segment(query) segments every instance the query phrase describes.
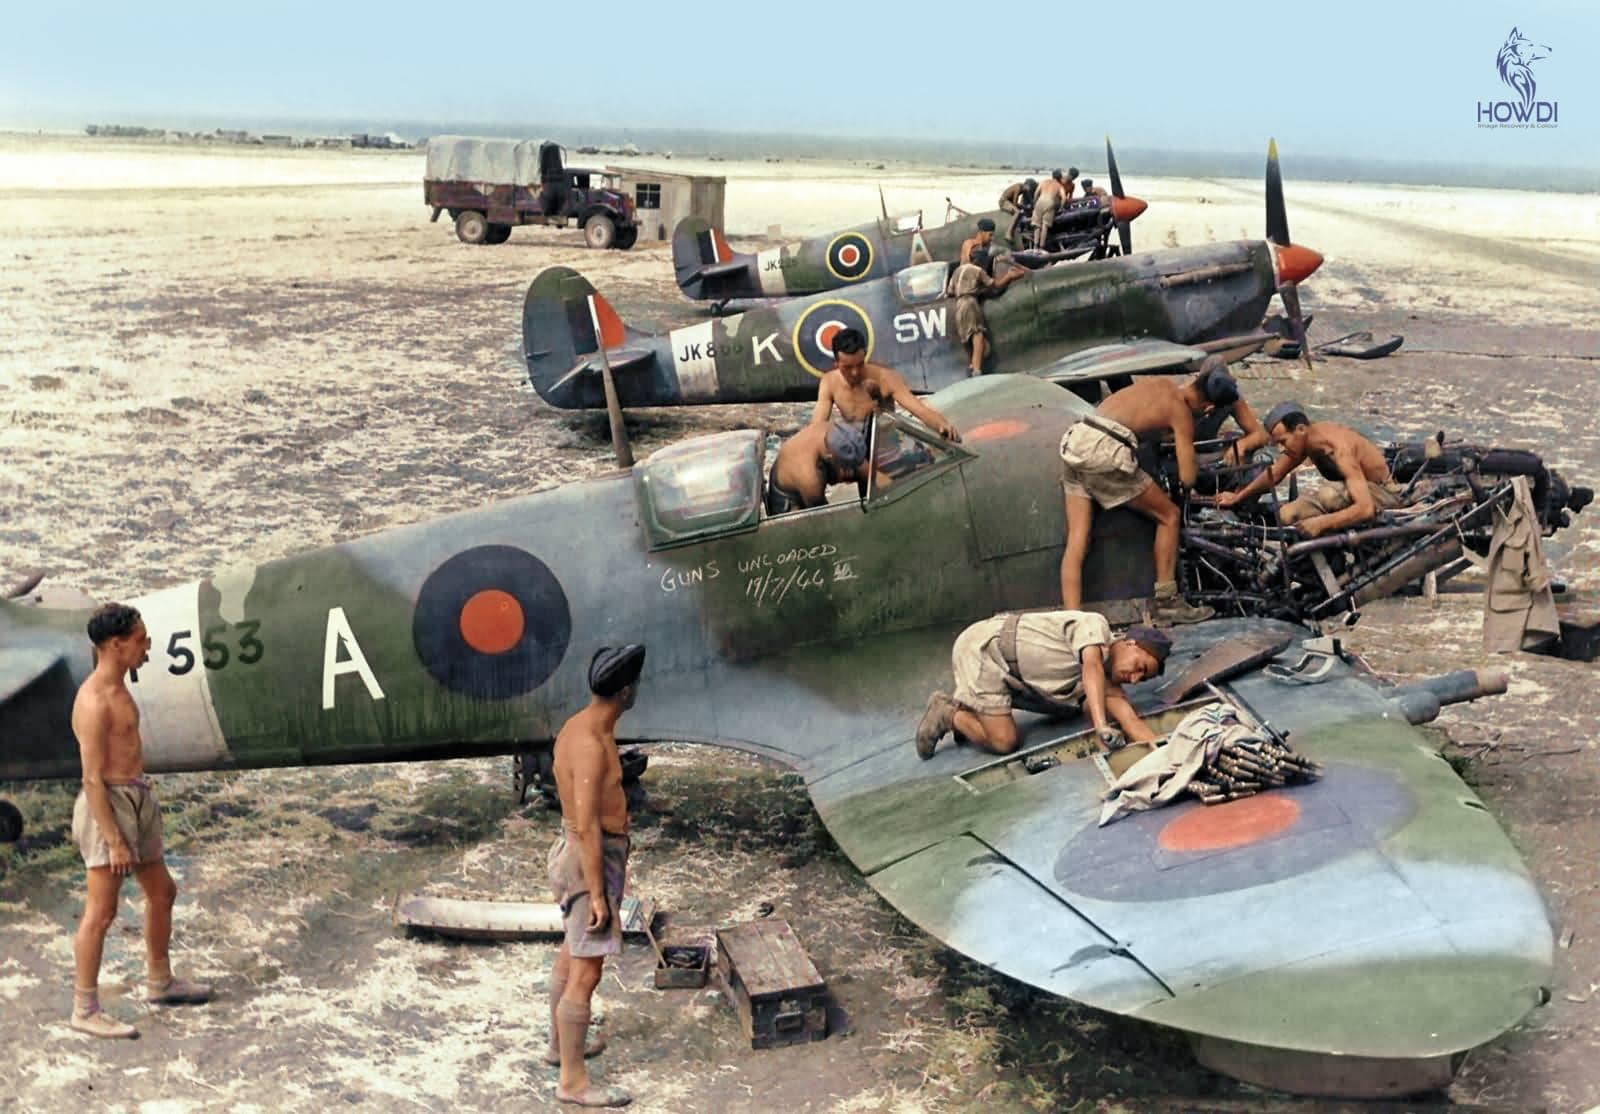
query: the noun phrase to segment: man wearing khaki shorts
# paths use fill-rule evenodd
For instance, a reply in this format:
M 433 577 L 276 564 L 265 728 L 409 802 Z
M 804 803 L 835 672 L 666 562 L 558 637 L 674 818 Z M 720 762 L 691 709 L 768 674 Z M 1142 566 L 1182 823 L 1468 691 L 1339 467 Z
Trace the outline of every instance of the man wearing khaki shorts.
M 589 1039 L 592 995 L 601 978 L 605 958 L 622 950 L 621 909 L 629 848 L 629 813 L 615 737 L 616 722 L 635 702 L 645 654 L 643 645 L 600 648 L 591 659 L 588 676 L 591 701 L 564 724 L 554 744 L 554 773 L 562 809 L 562 832 L 547 854 L 551 888 L 564 916 L 564 938 L 548 978 L 552 1029 L 545 1061 L 560 1068 L 556 1100 L 585 1107 L 623 1106 L 632 1100 L 623 1088 L 593 1083 L 584 1060 L 604 1050 L 603 1038 Z
M 1195 418 L 1240 401 L 1237 382 L 1221 367 L 1200 373 L 1181 386 L 1161 376 L 1145 376 L 1107 397 L 1097 409 L 1068 428 L 1060 444 L 1067 537 L 1061 567 L 1062 605 L 1070 610 L 1082 607 L 1082 573 L 1096 506 L 1109 509 L 1125 505 L 1155 521 L 1153 619 L 1157 624 L 1190 623 L 1210 618 L 1213 609 L 1188 605 L 1178 593 L 1176 579 L 1177 555 L 1181 524 L 1179 508 L 1137 463 L 1136 450 L 1140 437 L 1172 436 L 1181 485 L 1192 487 L 1197 476 L 1194 436 Z
M 97 1037 L 132 1038 L 137 1029 L 102 1012 L 97 995 L 105 935 L 115 919 L 122 880 L 131 872 L 144 890 L 147 963 L 146 1001 L 153 1004 L 201 1003 L 211 999 L 211 987 L 172 977 L 169 954 L 172 912 L 177 889 L 164 863 L 160 808 L 144 776 L 139 710 L 126 685 L 126 673 L 147 661 L 151 641 L 137 609 L 111 602 L 94 611 L 86 629 L 95 651 L 95 667 L 76 694 L 71 720 L 80 748 L 83 786 L 74 806 L 72 832 L 87 869 L 87 900 L 74 943 L 76 979 L 71 1027 Z
M 1160 674 L 1170 650 L 1170 639 L 1151 627 L 1135 627 L 1114 641 L 1107 620 L 1097 613 L 1069 610 L 1004 614 L 970 625 L 956 638 L 951 658 L 955 684 L 953 695 L 935 691 L 929 699 L 914 741 L 920 758 L 931 759 L 942 736 L 954 729 L 958 739 L 997 754 L 1012 754 L 1019 742 L 1012 710 L 1016 695 L 1029 696 L 1028 706 L 1048 708 L 1063 715 L 1088 714 L 1104 749 L 1115 750 L 1128 740 L 1143 742 L 1155 737 L 1124 696 L 1122 687 Z
M 1220 494 L 1217 505 L 1225 508 L 1273 488 L 1308 459 L 1325 479 L 1320 487 L 1280 507 L 1279 520 L 1311 538 L 1371 521 L 1380 510 L 1392 510 L 1402 505 L 1402 488 L 1394 481 L 1382 451 L 1358 433 L 1340 424 L 1326 421 L 1311 422 L 1298 402 L 1282 402 L 1270 411 L 1262 424 L 1281 453 L 1273 465 L 1239 490 Z

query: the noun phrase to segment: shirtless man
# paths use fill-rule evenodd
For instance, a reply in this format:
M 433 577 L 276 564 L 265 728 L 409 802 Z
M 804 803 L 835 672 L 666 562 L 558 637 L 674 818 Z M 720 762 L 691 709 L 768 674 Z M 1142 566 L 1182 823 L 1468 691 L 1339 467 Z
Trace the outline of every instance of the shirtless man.
M 1158 623 L 1191 623 L 1210 618 L 1211 608 L 1189 606 L 1178 595 L 1176 581 L 1177 552 L 1180 532 L 1180 511 L 1158 484 L 1138 467 L 1136 454 L 1138 438 L 1172 435 L 1181 484 L 1192 487 L 1197 475 L 1194 436 L 1195 417 L 1207 414 L 1215 407 L 1232 405 L 1240 398 L 1236 382 L 1219 367 L 1196 376 L 1181 387 L 1163 377 L 1147 376 L 1105 398 L 1094 414 L 1070 426 L 1061 443 L 1067 538 L 1061 566 L 1062 605 L 1073 610 L 1081 608 L 1083 562 L 1091 534 L 1095 505 L 1109 509 L 1125 504 L 1157 522 L 1154 543 L 1155 589 L 1152 617 Z
M 1311 537 L 1372 521 L 1378 511 L 1400 507 L 1402 487 L 1393 480 L 1382 451 L 1353 429 L 1328 421 L 1311 422 L 1298 403 L 1284 401 L 1270 410 L 1263 424 L 1282 453 L 1271 467 L 1240 489 L 1218 495 L 1218 505 L 1226 508 L 1273 488 L 1309 458 L 1326 481 L 1320 487 L 1279 508 L 1280 521 Z
M 1096 197 L 1103 198 L 1107 196 L 1107 192 L 1104 188 L 1094 185 L 1093 180 L 1085 178 L 1082 182 L 1082 192 L 1084 197 Z
M 601 978 L 605 956 L 619 954 L 622 948 L 621 911 L 629 846 L 629 816 L 615 736 L 616 722 L 634 703 L 645 654 L 643 645 L 600 648 L 591 659 L 587 678 L 592 695 L 589 704 L 566 721 L 554 743 L 554 773 L 562 809 L 563 828 L 547 855 L 550 883 L 564 916 L 564 938 L 548 978 L 552 1035 L 544 1062 L 561 1067 L 556 1093 L 558 1101 L 586 1107 L 624 1106 L 632 1097 L 620 1087 L 593 1084 L 584 1060 L 605 1050 L 604 1038 L 588 1039 L 592 995 Z
M 1012 707 L 1014 695 L 1021 691 L 1034 697 L 1034 702 L 1059 709 L 1063 715 L 1088 714 L 1103 749 L 1116 751 L 1128 741 L 1145 742 L 1156 737 L 1128 701 L 1121 688 L 1160 674 L 1172 646 L 1166 635 L 1150 627 L 1134 627 L 1114 641 L 1105 617 L 1091 612 L 1059 610 L 1001 615 L 971 625 L 959 635 L 952 649 L 955 694 L 936 692 L 930 696 L 915 739 L 918 755 L 929 760 L 943 735 L 954 729 L 959 739 L 996 754 L 1011 754 L 1019 743 Z
M 980 249 L 986 252 L 990 250 L 996 228 L 994 221 L 988 218 L 979 218 L 974 235 L 963 241 L 959 255 L 959 263 L 967 263 L 972 260 L 973 252 Z
M 1000 195 L 999 209 L 1012 217 L 1008 230 L 1008 238 L 1013 245 L 1017 243 L 1017 231 L 1020 224 L 1031 216 L 1038 184 L 1036 180 L 1030 177 L 1021 182 L 1013 183 Z
M 857 426 L 865 434 L 868 421 L 879 410 L 892 411 L 897 403 L 946 440 L 960 442 L 960 437 L 954 426 L 936 410 L 918 399 L 900 375 L 887 367 L 866 361 L 866 336 L 856 328 L 842 328 L 831 340 L 836 365 L 821 378 L 818 399 L 811 418 L 813 424 L 828 423 L 835 407 L 843 420 Z
M 1069 195 L 1069 185 L 1063 182 L 1062 172 L 1058 169 L 1052 171 L 1050 178 L 1041 183 L 1036 193 L 1033 214 L 1033 248 L 1047 251 L 1049 232 L 1055 217 Z
M 766 504 L 768 515 L 780 515 L 790 511 L 826 505 L 828 485 L 860 480 L 867 453 L 867 440 L 855 425 L 836 421 L 823 424 L 811 423 L 804 427 L 781 446 L 770 472 Z
M 164 864 L 160 808 L 144 775 L 139 710 L 126 684 L 126 674 L 147 661 L 151 641 L 137 609 L 111 602 L 93 612 L 86 629 L 95 652 L 95 667 L 76 694 L 70 722 L 80 748 L 82 787 L 74 806 L 72 833 L 87 868 L 87 898 L 74 942 L 75 984 L 71 1028 L 102 1038 L 136 1038 L 137 1029 L 102 1012 L 98 997 L 98 979 L 106 933 L 115 919 L 122 882 L 131 872 L 145 895 L 144 935 L 147 957 L 146 1001 L 153 1004 L 203 1003 L 211 998 L 211 987 L 174 978 L 170 969 L 169 946 L 176 885 Z

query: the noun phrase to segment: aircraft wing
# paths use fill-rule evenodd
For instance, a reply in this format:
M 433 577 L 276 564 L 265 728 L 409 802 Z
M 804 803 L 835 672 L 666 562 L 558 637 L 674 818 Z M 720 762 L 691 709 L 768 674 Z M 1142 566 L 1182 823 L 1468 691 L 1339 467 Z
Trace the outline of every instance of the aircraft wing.
M 1383 695 L 1342 661 L 1317 685 L 1290 685 L 1255 670 L 1226 682 L 1225 692 L 1291 736 L 1291 744 L 1327 768 L 1321 781 L 1210 808 L 1191 801 L 1097 826 L 1106 783 L 1094 762 L 1059 740 L 1089 726 L 1022 716 L 1023 749 L 1005 759 L 946 742 L 929 762 L 918 759 L 910 740 L 925 692 L 948 681 L 947 663 L 926 670 L 914 688 L 898 668 L 833 680 L 803 652 L 781 669 L 782 683 L 811 691 L 805 727 L 778 756 L 802 769 L 820 814 L 839 845 L 885 899 L 937 939 L 998 971 L 1055 994 L 1224 1042 L 1394 1061 L 1446 1056 L 1483 1043 L 1508 1029 L 1537 1003 L 1550 975 L 1552 939 L 1540 896 L 1515 850 L 1468 788 Z M 1222 638 L 1248 636 L 1264 624 L 1230 620 L 1181 630 L 1169 669 L 1180 669 Z M 1161 705 L 1149 684 L 1129 690 L 1141 710 Z M 1029 751 L 1058 758 L 1032 774 L 1023 763 Z M 1298 640 L 1308 633 L 1286 624 L 1265 624 Z M 751 699 L 752 709 L 771 709 L 773 701 Z M 857 730 L 843 732 L 854 704 Z
M 1103 344 L 1077 351 L 1032 371 L 1034 375 L 1059 384 L 1097 380 L 1119 375 L 1172 371 L 1204 358 L 1208 353 L 1203 349 L 1157 339 L 1144 339 Z

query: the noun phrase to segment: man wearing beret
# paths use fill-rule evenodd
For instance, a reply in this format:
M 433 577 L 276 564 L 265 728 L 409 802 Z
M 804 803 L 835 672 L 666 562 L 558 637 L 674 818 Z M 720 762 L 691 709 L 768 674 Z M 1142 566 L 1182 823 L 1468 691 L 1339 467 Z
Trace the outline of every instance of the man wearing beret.
M 591 659 L 588 675 L 591 701 L 564 724 L 554 744 L 554 772 L 562 810 L 562 830 L 547 856 L 551 886 L 564 917 L 564 939 L 550 973 L 551 1043 L 544 1060 L 561 1068 L 556 1093 L 558 1101 L 586 1107 L 623 1106 L 632 1099 L 623 1088 L 593 1084 L 584 1061 L 605 1048 L 604 1038 L 588 1039 L 592 995 L 601 978 L 605 957 L 621 953 L 621 909 L 629 847 L 629 817 L 615 735 L 616 722 L 634 704 L 645 654 L 643 645 L 630 645 L 600 648 Z
M 971 262 L 975 250 L 981 249 L 992 252 L 992 243 L 996 229 L 995 222 L 989 218 L 981 218 L 977 221 L 975 233 L 962 242 L 958 262 L 963 263 Z
M 952 650 L 955 693 L 933 692 L 918 727 L 915 742 L 920 758 L 931 759 L 941 738 L 953 729 L 962 740 L 999 755 L 1011 754 L 1019 743 L 1012 707 L 1015 696 L 1028 696 L 1030 705 L 1057 709 L 1062 715 L 1087 714 L 1104 749 L 1116 750 L 1128 741 L 1143 742 L 1156 737 L 1129 703 L 1121 688 L 1161 674 L 1172 644 L 1166 635 L 1151 627 L 1135 627 L 1113 640 L 1107 619 L 1093 612 L 1056 610 L 1000 615 L 971 625 L 957 638 Z

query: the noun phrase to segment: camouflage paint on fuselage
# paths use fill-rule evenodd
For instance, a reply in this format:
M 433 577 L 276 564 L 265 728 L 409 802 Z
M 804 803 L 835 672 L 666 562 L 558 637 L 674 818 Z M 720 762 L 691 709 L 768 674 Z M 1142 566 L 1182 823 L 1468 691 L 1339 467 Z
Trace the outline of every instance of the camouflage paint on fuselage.
M 673 231 L 674 266 L 680 288 L 690 299 L 714 301 L 806 295 L 849 288 L 929 261 L 954 262 L 959 258 L 961 245 L 976 233 L 979 221 L 986 218 L 995 224 L 993 252 L 1022 250 L 1021 236 L 1011 236 L 1013 215 L 997 209 L 962 215 L 939 226 L 923 229 L 919 213 L 910 217 L 887 217 L 821 236 L 804 239 L 750 254 L 734 252 L 711 226 L 699 217 L 685 217 Z M 1112 228 L 1110 198 L 1088 197 L 1069 200 L 1056 219 L 1053 244 L 1065 237 L 1088 250 Z
M 151 770 L 399 760 L 518 751 L 549 740 L 562 720 L 587 700 L 586 663 L 598 645 L 640 640 L 650 648 L 637 706 L 621 725 L 623 741 L 674 739 L 722 744 L 774 757 L 798 769 L 837 843 L 890 903 L 951 947 L 1037 987 L 1238 1047 L 1379 1059 L 1387 1072 L 1409 1061 L 1441 1062 L 1504 1031 L 1533 1005 L 1550 974 L 1551 936 L 1539 896 L 1509 843 L 1469 789 L 1371 681 L 1338 660 L 1320 685 L 1284 684 L 1257 670 L 1227 682 L 1223 690 L 1328 768 L 1321 782 L 1211 809 L 1192 802 L 1096 827 L 1105 782 L 1077 746 L 1089 724 L 1022 717 L 1023 751 L 1004 760 L 953 745 L 920 761 L 910 739 L 927 691 L 950 683 L 950 642 L 966 624 L 1003 608 L 1055 606 L 1064 517 L 1053 457 L 1063 428 L 1088 410 L 1074 395 L 1027 376 L 969 380 L 933 399 L 968 435 L 962 449 L 927 440 L 930 464 L 870 498 L 772 518 L 746 518 L 720 535 L 651 550 L 640 477 L 614 474 L 136 598 L 155 645 L 132 688 L 142 709 Z M 90 662 L 80 612 L 44 611 L 0 605 L 0 778 L 75 777 L 78 757 L 65 714 Z M 1098 515 L 1085 595 L 1113 601 L 1150 593 L 1149 524 L 1126 510 Z M 1278 661 L 1291 664 L 1311 631 L 1278 622 L 1228 620 L 1176 630 L 1172 674 L 1221 641 L 1276 633 L 1288 642 Z M 1144 715 L 1167 715 L 1152 682 L 1128 690 Z M 1058 762 L 1023 764 L 1029 747 L 1049 750 Z
M 956 330 L 954 298 L 944 297 L 943 264 L 931 263 L 843 290 L 759 306 L 742 314 L 712 318 L 658 336 L 629 332 L 623 342 L 604 349 L 574 341 L 569 325 L 574 298 L 600 298 L 583 278 L 564 266 L 549 268 L 533 280 L 525 300 L 523 330 L 530 380 L 543 399 L 560 408 L 603 408 L 602 356 L 612 362 L 620 402 L 625 407 L 796 400 L 815 397 L 817 380 L 833 363 L 827 342 L 841 326 L 859 327 L 869 338 L 869 358 L 896 369 L 916 392 L 934 392 L 967 378 L 969 359 Z M 1277 284 L 1272 246 L 1264 241 L 1238 241 L 1046 268 L 1029 274 L 982 304 L 992 344 L 986 372 L 1033 372 L 1073 352 L 1115 341 L 1153 338 L 1185 345 L 1245 334 L 1259 325 Z

